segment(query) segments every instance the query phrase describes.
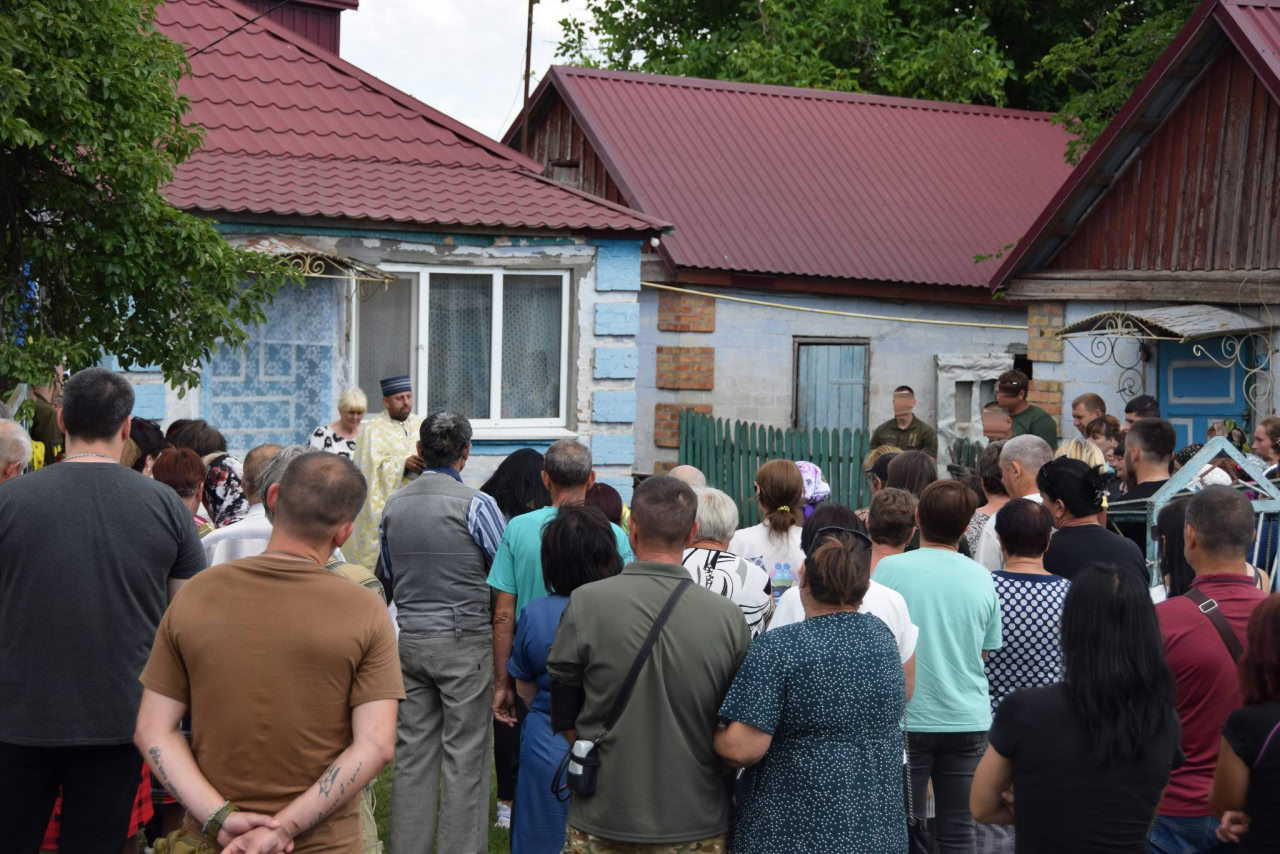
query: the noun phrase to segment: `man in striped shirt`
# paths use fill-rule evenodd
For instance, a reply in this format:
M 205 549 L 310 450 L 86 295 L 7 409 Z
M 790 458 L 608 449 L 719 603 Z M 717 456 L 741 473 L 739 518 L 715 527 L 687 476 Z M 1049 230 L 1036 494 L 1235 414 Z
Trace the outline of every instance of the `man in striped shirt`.
M 399 712 L 389 835 L 391 854 L 429 849 L 434 838 L 437 851 L 487 851 L 491 705 L 494 689 L 490 594 L 486 579 L 506 523 L 493 498 L 462 483 L 460 474 L 470 455 L 472 430 L 467 418 L 452 412 L 436 412 L 422 421 L 416 450 L 425 467 L 420 477 L 391 496 L 382 513 L 380 575 L 397 609 L 401 666 L 408 697 Z

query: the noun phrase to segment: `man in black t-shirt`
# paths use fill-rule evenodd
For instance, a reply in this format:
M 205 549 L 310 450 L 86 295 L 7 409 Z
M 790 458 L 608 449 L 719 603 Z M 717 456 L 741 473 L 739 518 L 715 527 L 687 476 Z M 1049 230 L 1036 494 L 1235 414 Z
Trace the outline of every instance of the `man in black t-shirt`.
M 37 850 L 60 788 L 64 791 L 60 841 L 62 850 L 86 854 L 117 854 L 128 830 L 142 763 L 132 739 L 142 690 L 138 680 L 166 606 L 181 584 L 206 565 L 192 516 L 173 490 L 118 463 L 129 433 L 134 396 L 131 385 L 119 374 L 95 367 L 75 374 L 66 384 L 58 420 L 67 437 L 65 464 L 51 466 L 0 485 L 0 773 L 0 838 L 11 851 Z
M 1127 435 L 1125 447 L 1125 466 L 1133 484 L 1122 494 L 1112 493 L 1108 502 L 1125 502 L 1149 499 L 1168 481 L 1170 466 L 1176 443 L 1176 432 L 1171 423 L 1158 418 L 1143 418 L 1133 423 Z M 1145 556 L 1147 549 L 1147 523 L 1142 520 L 1113 522 L 1115 529 L 1134 542 Z M 1145 508 L 1145 504 L 1135 504 L 1134 507 Z

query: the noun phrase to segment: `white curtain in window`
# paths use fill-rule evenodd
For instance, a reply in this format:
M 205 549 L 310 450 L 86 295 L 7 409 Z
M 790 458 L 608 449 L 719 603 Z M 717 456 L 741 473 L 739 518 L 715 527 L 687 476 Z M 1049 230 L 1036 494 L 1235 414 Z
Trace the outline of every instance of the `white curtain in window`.
M 380 380 L 385 377 L 405 374 L 414 375 L 417 326 L 413 311 L 414 295 L 418 278 L 416 274 L 409 274 L 384 286 L 371 283 L 363 296 L 361 287 L 357 286 L 358 318 L 357 346 L 358 384 L 368 397 L 370 416 L 382 411 Z
M 490 389 L 492 304 L 492 276 L 485 274 L 449 274 L 431 274 L 429 288 L 428 411 L 451 410 L 471 419 L 486 419 L 490 417 L 489 393 Z
M 554 418 L 559 417 L 561 340 L 562 277 L 542 275 L 505 275 L 504 280 L 502 354 L 502 418 Z

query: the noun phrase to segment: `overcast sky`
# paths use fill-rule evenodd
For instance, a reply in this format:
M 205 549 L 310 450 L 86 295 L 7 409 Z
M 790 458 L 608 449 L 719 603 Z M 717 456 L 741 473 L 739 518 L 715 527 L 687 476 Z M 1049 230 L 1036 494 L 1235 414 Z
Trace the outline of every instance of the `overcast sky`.
M 363 0 L 358 11 L 342 13 L 341 55 L 345 59 L 454 118 L 498 140 L 519 112 L 522 87 L 527 7 L 525 0 Z M 580 14 L 586 0 L 542 0 L 535 7 L 531 93 L 553 60 L 560 33 L 559 19 Z

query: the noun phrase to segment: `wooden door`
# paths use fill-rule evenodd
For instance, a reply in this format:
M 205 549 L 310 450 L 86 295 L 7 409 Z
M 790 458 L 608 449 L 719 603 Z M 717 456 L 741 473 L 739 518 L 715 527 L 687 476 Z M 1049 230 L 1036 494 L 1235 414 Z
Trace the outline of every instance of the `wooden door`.
M 1248 429 L 1250 418 L 1245 389 L 1245 370 L 1235 361 L 1227 367 L 1221 367 L 1206 355 L 1196 354 L 1196 345 L 1224 362 L 1221 337 L 1188 343 L 1161 342 L 1159 348 L 1159 378 L 1158 397 L 1162 416 L 1173 424 L 1177 431 L 1178 447 L 1206 441 L 1208 426 L 1215 421 L 1231 419 Z
M 864 343 L 834 341 L 812 341 L 798 340 L 796 344 L 795 427 L 802 429 L 817 429 L 828 428 L 858 430 L 866 427 L 866 390 L 868 382 L 868 346 Z

